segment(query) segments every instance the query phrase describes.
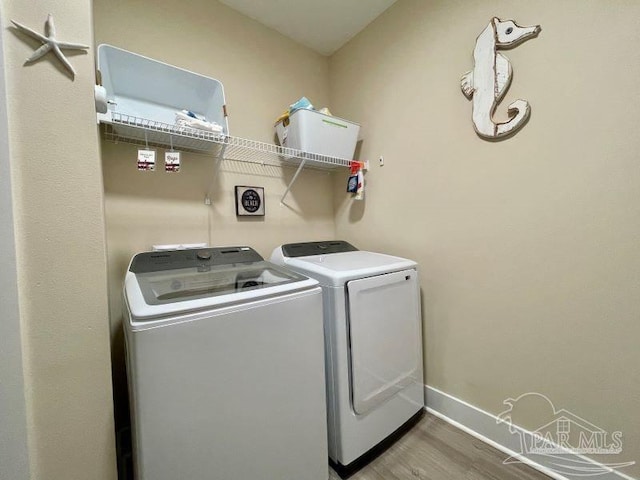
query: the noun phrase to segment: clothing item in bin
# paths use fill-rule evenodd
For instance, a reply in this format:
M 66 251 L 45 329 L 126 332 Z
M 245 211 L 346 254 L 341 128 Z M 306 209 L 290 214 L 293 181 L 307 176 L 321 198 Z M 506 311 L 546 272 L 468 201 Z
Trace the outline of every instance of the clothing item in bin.
M 305 97 L 304 96 L 294 103 L 290 105 L 289 110 L 289 114 L 291 114 L 298 110 L 303 109 L 307 109 L 314 110 L 314 108 L 310 101 Z
M 183 110 L 176 113 L 175 125 L 179 128 L 188 128 L 216 133 L 216 134 L 223 133 L 223 127 L 217 123 L 207 121 L 205 117 L 187 110 Z
M 297 101 L 290 105 L 288 109 L 276 119 L 274 126 L 283 121 L 286 126 L 288 123 L 289 116 L 293 113 L 298 110 L 305 109 L 314 110 L 314 108 L 310 101 L 304 96 Z

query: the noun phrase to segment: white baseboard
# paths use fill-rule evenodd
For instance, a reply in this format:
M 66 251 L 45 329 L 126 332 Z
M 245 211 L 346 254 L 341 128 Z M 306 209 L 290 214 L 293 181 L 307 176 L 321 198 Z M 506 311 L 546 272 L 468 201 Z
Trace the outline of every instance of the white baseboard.
M 511 456 L 554 479 L 561 480 L 583 480 L 587 479 L 600 480 L 637 480 L 632 477 L 611 469 L 592 459 L 565 450 L 562 456 L 571 462 L 587 463 L 595 469 L 600 470 L 604 473 L 589 476 L 560 474 L 553 470 L 553 458 L 540 455 L 520 455 L 520 434 L 531 440 L 533 433 L 521 427 L 513 425 L 514 433 L 511 433 L 507 425 L 498 423 L 497 417 L 470 404 L 430 386 L 425 386 L 426 410 L 430 413 L 486 443 Z M 552 446 L 558 449 L 557 444 Z

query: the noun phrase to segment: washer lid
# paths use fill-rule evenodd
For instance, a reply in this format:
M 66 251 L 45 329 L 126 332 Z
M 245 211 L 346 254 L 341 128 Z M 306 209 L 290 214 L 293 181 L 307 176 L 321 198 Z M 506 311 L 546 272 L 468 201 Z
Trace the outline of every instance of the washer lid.
M 125 280 L 125 296 L 133 321 L 149 321 L 170 315 L 183 314 L 193 311 L 214 308 L 247 302 L 298 290 L 311 288 L 317 285 L 317 281 L 262 260 L 263 261 L 218 265 L 204 265 L 182 268 L 155 269 L 136 272 L 128 270 Z
M 415 261 L 379 253 L 363 251 L 352 251 L 350 252 L 334 253 L 323 255 L 314 255 L 302 257 L 285 257 L 283 261 L 284 265 L 318 280 L 321 284 L 331 286 L 343 286 L 348 280 L 373 276 L 418 267 Z

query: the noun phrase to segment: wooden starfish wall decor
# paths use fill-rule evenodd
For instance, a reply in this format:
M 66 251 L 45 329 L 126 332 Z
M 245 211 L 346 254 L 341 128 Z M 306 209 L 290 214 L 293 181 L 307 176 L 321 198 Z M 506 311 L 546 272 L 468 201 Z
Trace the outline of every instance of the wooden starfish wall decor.
M 52 50 L 62 64 L 68 69 L 73 79 L 75 76 L 75 70 L 62 51 L 62 49 L 77 50 L 88 50 L 89 46 L 74 43 L 64 42 L 57 40 L 53 16 L 49 13 L 45 25 L 45 36 L 13 20 L 10 20 L 18 30 L 42 43 L 24 63 L 29 64 L 39 59 Z

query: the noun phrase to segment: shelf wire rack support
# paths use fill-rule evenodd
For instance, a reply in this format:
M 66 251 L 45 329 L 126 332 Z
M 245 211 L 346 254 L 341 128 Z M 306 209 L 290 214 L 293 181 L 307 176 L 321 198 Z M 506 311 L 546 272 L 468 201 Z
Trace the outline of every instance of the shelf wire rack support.
M 349 168 L 355 160 L 318 154 L 258 141 L 231 136 L 221 132 L 215 132 L 174 125 L 112 111 L 108 120 L 100 120 L 105 124 L 104 133 L 106 139 L 115 142 L 124 142 L 144 145 L 148 149 L 150 145 L 161 147 L 166 146 L 188 152 L 212 155 L 218 164 L 223 160 L 229 160 L 279 166 L 298 167 L 281 199 L 282 205 L 303 168 L 326 171 L 338 168 Z M 366 169 L 367 162 L 357 161 Z
M 306 163 L 307 159 L 305 157 L 300 163 L 294 175 L 288 185 L 285 191 L 280 200 L 280 205 L 284 205 L 284 200 L 290 191 L 293 185 L 297 179 L 300 173 L 304 167 Z

